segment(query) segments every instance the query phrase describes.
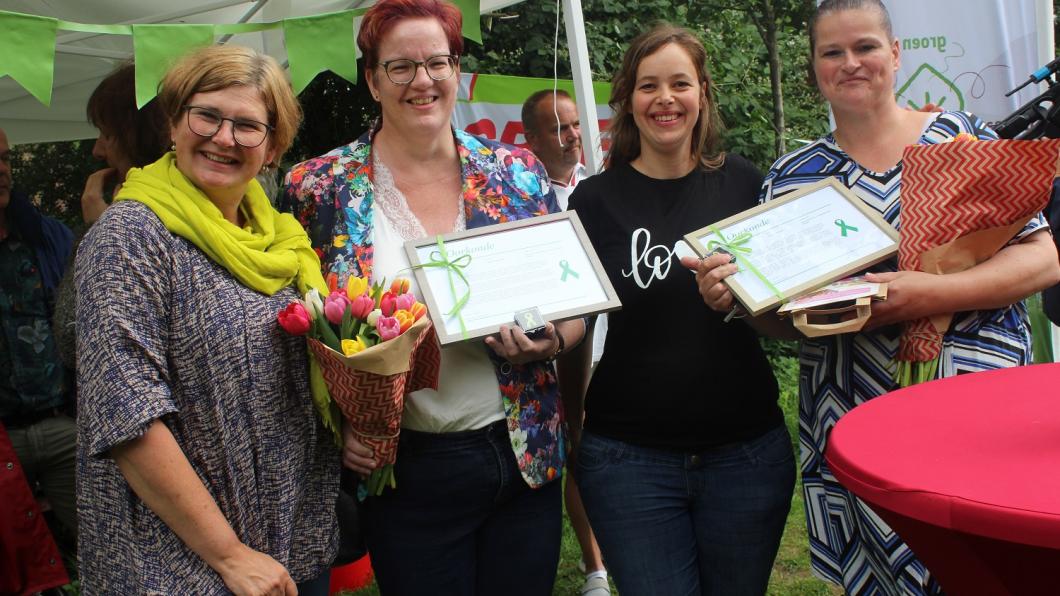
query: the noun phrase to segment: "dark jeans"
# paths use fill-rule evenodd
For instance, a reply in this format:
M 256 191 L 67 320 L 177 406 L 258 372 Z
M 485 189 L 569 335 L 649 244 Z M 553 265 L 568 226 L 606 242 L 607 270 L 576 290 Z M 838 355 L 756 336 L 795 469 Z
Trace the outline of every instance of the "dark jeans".
M 586 510 L 607 565 L 622 596 L 664 595 L 675 596 L 707 594 L 731 596 L 764 595 L 790 505 L 796 476 L 792 445 L 786 428 L 782 425 L 753 440 L 689 454 L 639 447 L 584 431 L 577 458 L 577 478 Z
M 510 443 L 505 420 L 474 431 L 438 434 L 402 430 L 396 467 L 397 488 L 366 499 L 362 508 L 362 521 L 373 567 L 381 594 L 418 596 L 423 594 L 465 596 L 522 595 L 535 596 L 551 594 L 559 558 L 561 534 L 561 484 L 557 479 L 538 489 L 530 489 L 521 476 Z

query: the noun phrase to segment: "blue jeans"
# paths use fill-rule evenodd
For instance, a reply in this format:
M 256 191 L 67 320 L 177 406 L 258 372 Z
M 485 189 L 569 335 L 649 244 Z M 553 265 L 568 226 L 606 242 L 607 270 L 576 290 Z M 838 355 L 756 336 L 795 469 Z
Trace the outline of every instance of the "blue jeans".
M 523 480 L 511 447 L 505 420 L 474 431 L 438 434 L 402 430 L 395 471 L 397 488 L 366 499 L 362 508 L 365 537 L 381 594 L 418 596 L 423 594 L 465 596 L 519 595 L 536 596 L 551 594 L 558 565 L 562 526 L 561 483 L 557 480 L 533 490 Z
M 683 453 L 646 448 L 584 432 L 575 467 L 584 505 L 608 567 L 622 596 L 664 595 L 675 596 L 707 594 L 733 596 L 764 594 L 789 510 L 795 481 L 795 461 L 787 428 L 782 425 L 757 438 L 696 453 Z

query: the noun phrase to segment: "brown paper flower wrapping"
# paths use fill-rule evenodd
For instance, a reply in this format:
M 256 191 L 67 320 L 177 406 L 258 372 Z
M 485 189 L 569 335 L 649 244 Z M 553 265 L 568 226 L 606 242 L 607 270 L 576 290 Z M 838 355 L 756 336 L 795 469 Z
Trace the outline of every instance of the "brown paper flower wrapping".
M 988 259 L 1005 245 L 1033 217 L 1047 205 L 1053 180 L 1057 173 L 1060 139 L 1042 141 L 954 142 L 906 147 L 903 156 L 901 211 L 898 262 L 900 270 L 922 271 L 939 274 L 960 272 Z M 905 324 L 898 356 L 899 361 L 919 363 L 936 361 L 940 354 L 942 339 L 952 318 L 950 314 L 910 321 Z
M 309 346 L 320 365 L 322 374 L 332 398 L 338 406 L 351 429 L 362 443 L 374 450 L 374 458 L 382 465 L 395 463 L 405 394 L 425 388 L 437 388 L 440 364 L 440 348 L 435 330 L 429 319 L 425 315 L 398 337 L 386 342 L 380 343 L 352 356 L 346 356 L 329 348 L 319 340 L 308 339 Z

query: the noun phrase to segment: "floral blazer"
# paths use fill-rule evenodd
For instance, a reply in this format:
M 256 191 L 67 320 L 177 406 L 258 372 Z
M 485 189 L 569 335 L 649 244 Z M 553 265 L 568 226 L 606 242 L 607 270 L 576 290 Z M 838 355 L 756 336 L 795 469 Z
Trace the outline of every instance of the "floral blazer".
M 370 130 L 354 142 L 294 166 L 286 177 L 280 210 L 292 212 L 307 230 L 312 243 L 321 260 L 324 275 L 331 287 L 343 286 L 351 274 L 371 278 L 373 259 L 373 191 L 371 153 L 372 134 Z M 464 209 L 468 229 L 538 216 L 559 210 L 545 169 L 531 152 L 453 129 L 462 168 Z M 557 379 L 552 365 L 542 361 L 514 366 L 483 345 L 493 363 L 500 387 L 512 447 L 525 482 L 536 488 L 560 476 L 565 460 L 564 431 Z

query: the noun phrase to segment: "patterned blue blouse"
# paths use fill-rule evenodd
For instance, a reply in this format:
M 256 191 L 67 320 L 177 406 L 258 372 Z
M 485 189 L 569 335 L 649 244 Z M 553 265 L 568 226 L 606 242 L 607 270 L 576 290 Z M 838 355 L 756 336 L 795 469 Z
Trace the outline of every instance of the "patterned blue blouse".
M 113 204 L 87 234 L 77 254 L 79 410 L 78 465 L 79 561 L 83 594 L 227 594 L 223 581 L 131 491 L 108 450 L 142 435 L 154 418 L 163 420 L 242 543 L 281 562 L 296 582 L 315 578 L 327 568 L 336 553 L 338 532 L 335 511 L 340 463 L 329 433 L 318 422 L 309 391 L 305 340 L 281 332 L 275 315 L 297 295 L 291 287 L 268 297 L 246 287 L 189 242 L 170 233 L 148 207 L 133 200 Z
M 838 419 L 859 404 L 898 388 L 894 381 L 900 326 L 890 326 L 871 331 L 802 340 L 800 352 L 800 435 L 802 476 L 813 570 L 819 576 L 844 586 L 848 593 L 911 594 L 932 593 L 938 588 L 909 548 L 872 510 L 837 482 L 824 459 L 827 436 Z M 902 163 L 885 172 L 868 171 L 847 155 L 830 134 L 777 160 L 766 177 L 762 199 L 768 201 L 828 177 L 835 177 L 899 231 L 900 227 Z M 1004 308 L 957 313 L 943 340 L 937 377 L 1029 364 L 1031 360 L 1030 326 L 1023 301 Z M 948 112 L 940 114 L 924 131 L 918 143 L 928 145 L 948 141 L 964 131 L 984 140 L 996 139 L 997 135 L 972 114 Z M 1045 221 L 1039 214 L 1018 233 L 1014 242 L 1043 228 Z M 873 267 L 873 271 L 896 271 L 897 259 L 891 259 Z

